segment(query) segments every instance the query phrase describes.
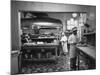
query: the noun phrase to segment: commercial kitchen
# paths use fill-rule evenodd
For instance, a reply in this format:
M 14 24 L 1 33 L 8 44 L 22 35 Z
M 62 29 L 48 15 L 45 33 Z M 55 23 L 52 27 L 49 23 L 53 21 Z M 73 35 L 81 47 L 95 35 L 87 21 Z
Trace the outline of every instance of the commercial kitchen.
M 38 2 L 18 1 L 11 1 L 11 73 L 12 75 L 19 74 L 26 74 L 54 72 L 72 71 L 85 70 L 89 70 L 96 69 L 96 6 L 84 5 L 65 4 L 55 3 Z M 67 37 L 67 39 L 69 39 L 70 35 L 75 31 L 76 31 L 77 41 L 74 45 L 76 47 L 70 46 L 73 44 L 68 43 L 68 40 L 66 42 L 66 46 L 67 52 L 68 53 L 64 54 L 64 50 L 61 39 L 63 35 Z M 73 47 L 76 51 L 76 59 L 74 65 L 76 66 L 74 70 L 72 69 L 70 65 L 71 63 L 70 58 L 71 52 L 70 52 Z

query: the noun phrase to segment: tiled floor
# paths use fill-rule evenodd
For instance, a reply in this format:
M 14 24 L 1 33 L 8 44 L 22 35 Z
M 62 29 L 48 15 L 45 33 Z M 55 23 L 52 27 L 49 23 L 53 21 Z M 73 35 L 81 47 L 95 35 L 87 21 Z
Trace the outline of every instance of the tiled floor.
M 32 63 L 27 65 L 22 68 L 21 73 L 26 74 L 34 73 L 38 73 L 51 72 L 55 72 L 68 71 L 70 70 L 70 64 L 68 55 L 64 56 L 60 56 L 55 64 L 54 62 L 51 63 L 49 62 L 43 63 L 44 62 L 40 63 L 33 63 L 35 64 Z M 80 69 L 83 70 L 88 69 L 86 65 L 85 66 L 85 62 L 81 60 L 81 64 Z

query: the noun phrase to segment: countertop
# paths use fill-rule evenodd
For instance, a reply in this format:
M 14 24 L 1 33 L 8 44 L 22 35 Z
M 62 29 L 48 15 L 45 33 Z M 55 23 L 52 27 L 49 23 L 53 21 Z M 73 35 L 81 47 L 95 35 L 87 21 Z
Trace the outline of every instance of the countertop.
M 96 59 L 96 48 L 92 46 L 87 46 L 81 47 L 83 46 L 77 46 L 77 48 L 90 56 L 94 59 Z
M 34 44 L 34 45 L 30 43 L 26 43 L 28 44 L 23 45 L 23 47 L 27 47 L 25 46 L 32 47 L 42 47 L 40 46 L 49 47 L 50 46 L 51 47 L 60 45 L 55 43 L 51 44 Z

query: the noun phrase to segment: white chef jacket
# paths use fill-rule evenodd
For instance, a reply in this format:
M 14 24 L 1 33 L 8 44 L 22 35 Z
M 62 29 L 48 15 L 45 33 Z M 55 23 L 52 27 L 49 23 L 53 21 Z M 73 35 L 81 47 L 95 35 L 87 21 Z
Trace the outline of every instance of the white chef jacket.
M 68 52 L 67 43 L 68 38 L 65 36 L 63 36 L 60 41 L 62 42 L 63 53 L 64 52 Z
M 69 36 L 68 43 L 72 44 L 77 42 L 77 39 L 75 35 L 73 34 L 72 34 Z

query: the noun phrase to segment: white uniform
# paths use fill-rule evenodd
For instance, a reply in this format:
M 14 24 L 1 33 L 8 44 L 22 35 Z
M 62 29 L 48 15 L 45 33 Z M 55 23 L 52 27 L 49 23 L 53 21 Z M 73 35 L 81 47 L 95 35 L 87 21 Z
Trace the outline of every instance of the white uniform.
M 68 40 L 66 36 L 63 36 L 60 41 L 62 42 L 63 53 L 64 52 L 68 52 L 67 44 L 67 40 Z

